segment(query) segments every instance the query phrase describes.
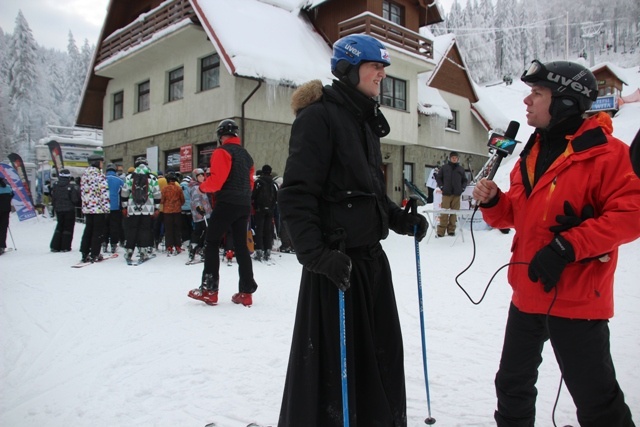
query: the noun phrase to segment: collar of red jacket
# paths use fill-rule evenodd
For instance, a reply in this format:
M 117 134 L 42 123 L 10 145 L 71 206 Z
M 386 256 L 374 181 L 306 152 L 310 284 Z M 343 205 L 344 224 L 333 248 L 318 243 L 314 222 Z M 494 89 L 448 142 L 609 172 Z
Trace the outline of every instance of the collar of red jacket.
M 239 137 L 235 136 L 230 136 L 230 137 L 226 139 L 222 145 L 233 144 L 237 145 L 241 145 L 241 142 Z

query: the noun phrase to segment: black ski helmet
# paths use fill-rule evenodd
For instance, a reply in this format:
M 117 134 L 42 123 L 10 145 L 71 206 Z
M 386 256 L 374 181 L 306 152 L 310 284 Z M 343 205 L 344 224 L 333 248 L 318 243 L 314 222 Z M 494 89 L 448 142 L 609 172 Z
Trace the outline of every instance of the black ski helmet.
M 362 62 L 377 62 L 382 63 L 385 67 L 391 65 L 389 55 L 383 44 L 378 40 L 370 36 L 362 34 L 353 34 L 344 37 L 336 41 L 333 46 L 333 55 L 331 59 L 331 68 L 332 74 L 340 80 L 353 86 L 357 86 L 359 82 L 359 68 Z
M 169 182 L 176 182 L 178 179 L 175 172 L 171 171 L 169 171 L 166 175 L 165 177 L 168 183 Z
M 89 165 L 95 167 L 100 168 L 100 162 L 104 161 L 104 157 L 102 155 L 98 154 L 93 154 L 88 156 L 87 161 Z
M 148 165 L 147 159 L 146 158 L 141 156 L 142 157 L 137 157 L 134 162 L 134 166 L 137 168 L 139 166 L 143 164 L 146 165 Z
M 226 119 L 221 121 L 216 129 L 216 135 L 219 142 L 221 137 L 226 135 L 231 136 L 238 136 L 238 132 L 239 128 L 235 121 L 231 119 Z
M 551 88 L 553 99 L 549 111 L 552 118 L 552 123 L 556 123 L 563 118 L 583 113 L 589 109 L 598 96 L 598 86 L 596 78 L 590 70 L 579 64 L 567 61 L 555 61 L 544 64 L 535 59 L 521 76 L 521 80 L 529 86 L 537 85 Z

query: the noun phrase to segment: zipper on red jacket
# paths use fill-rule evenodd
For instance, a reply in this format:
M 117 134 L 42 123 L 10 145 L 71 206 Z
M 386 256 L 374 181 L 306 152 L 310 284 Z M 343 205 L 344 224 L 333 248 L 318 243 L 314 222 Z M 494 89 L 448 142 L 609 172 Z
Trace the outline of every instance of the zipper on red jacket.
M 543 221 L 546 221 L 549 208 L 553 193 L 554 193 L 556 186 L 557 180 L 557 176 L 555 176 L 549 188 L 546 199 L 546 203 L 545 210 L 543 214 Z

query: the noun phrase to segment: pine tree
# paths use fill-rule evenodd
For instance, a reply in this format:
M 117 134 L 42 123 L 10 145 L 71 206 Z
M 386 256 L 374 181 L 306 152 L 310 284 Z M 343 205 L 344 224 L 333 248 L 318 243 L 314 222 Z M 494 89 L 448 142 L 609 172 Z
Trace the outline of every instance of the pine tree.
M 21 11 L 19 11 L 16 20 L 16 24 L 9 48 L 9 67 L 8 71 L 9 103 L 15 114 L 13 125 L 13 136 L 17 150 L 26 159 L 33 160 L 33 156 L 29 151 L 34 121 L 32 114 L 32 109 L 37 98 L 39 81 L 36 68 L 37 58 L 37 46 L 29 26 Z

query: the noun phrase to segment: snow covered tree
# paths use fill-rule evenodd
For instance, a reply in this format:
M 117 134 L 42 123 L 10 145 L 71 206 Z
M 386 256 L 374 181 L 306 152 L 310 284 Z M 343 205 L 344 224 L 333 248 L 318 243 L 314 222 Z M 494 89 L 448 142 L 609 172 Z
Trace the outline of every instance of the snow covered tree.
M 9 48 L 8 84 L 9 88 L 9 103 L 15 115 L 13 123 L 13 136 L 17 152 L 22 155 L 25 160 L 34 158 L 29 151 L 32 138 L 31 134 L 35 119 L 32 114 L 34 103 L 38 96 L 38 76 L 36 67 L 37 63 L 37 46 L 29 26 L 20 10 L 16 19 L 16 24 Z

